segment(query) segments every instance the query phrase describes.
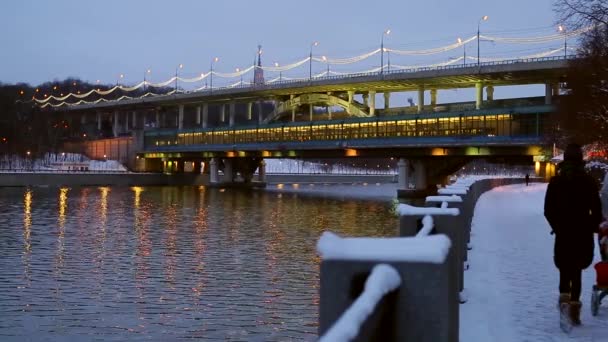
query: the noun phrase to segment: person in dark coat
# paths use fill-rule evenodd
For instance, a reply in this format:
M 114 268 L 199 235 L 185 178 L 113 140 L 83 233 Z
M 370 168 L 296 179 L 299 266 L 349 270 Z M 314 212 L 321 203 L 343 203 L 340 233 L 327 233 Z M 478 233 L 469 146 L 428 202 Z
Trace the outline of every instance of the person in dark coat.
M 555 234 L 554 255 L 554 262 L 560 273 L 560 282 L 559 287 L 560 293 L 559 302 L 560 308 L 564 309 L 564 304 L 566 305 L 572 322 L 576 325 L 580 325 L 580 302 L 582 270 L 590 266 L 593 260 L 594 248 L 594 234 L 598 231 L 599 225 L 602 220 L 601 204 L 597 182 L 585 172 L 581 146 L 574 144 L 569 144 L 565 151 L 563 161 L 559 166 L 558 174 L 551 179 L 546 192 L 544 207 L 544 214 L 552 229 Z

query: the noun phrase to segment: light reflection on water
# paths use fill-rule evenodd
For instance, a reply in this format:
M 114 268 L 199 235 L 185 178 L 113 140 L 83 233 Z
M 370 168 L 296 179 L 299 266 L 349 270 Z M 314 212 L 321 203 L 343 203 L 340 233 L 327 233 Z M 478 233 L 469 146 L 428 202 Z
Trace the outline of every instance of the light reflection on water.
M 43 340 L 170 340 L 187 337 L 208 340 L 315 340 L 317 328 L 319 258 L 315 252 L 315 244 L 322 231 L 329 229 L 340 234 L 352 236 L 391 236 L 397 231 L 397 219 L 389 214 L 391 203 L 348 199 L 314 198 L 295 193 L 219 191 L 202 187 L 88 188 L 0 188 L 0 341 Z

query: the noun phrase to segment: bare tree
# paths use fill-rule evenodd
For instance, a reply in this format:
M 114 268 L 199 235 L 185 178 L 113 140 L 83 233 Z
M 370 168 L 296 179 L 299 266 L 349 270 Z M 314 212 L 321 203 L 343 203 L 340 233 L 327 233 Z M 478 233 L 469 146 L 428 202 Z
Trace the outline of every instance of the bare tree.
M 574 29 L 591 26 L 592 28 L 584 33 L 580 40 L 580 46 L 577 53 L 577 58 L 569 62 L 569 69 L 565 83 L 566 96 L 562 97 L 558 105 L 558 118 L 559 126 L 553 139 L 560 145 L 573 140 L 580 143 L 601 142 L 608 146 L 608 21 L 608 0 L 556 0 L 555 8 L 563 23 Z
M 567 24 L 570 29 L 577 29 L 591 25 L 600 25 L 598 24 L 608 25 L 608 0 L 556 0 L 554 4 L 554 9 L 558 16 L 560 24 Z

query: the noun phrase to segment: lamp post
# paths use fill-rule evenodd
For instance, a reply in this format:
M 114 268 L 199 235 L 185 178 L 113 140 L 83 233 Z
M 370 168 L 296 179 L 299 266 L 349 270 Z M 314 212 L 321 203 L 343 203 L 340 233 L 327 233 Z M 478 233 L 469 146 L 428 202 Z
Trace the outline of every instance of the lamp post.
M 329 64 L 326 56 L 322 56 L 322 60 L 325 62 L 327 67 L 326 76 L 327 78 L 330 74 L 330 66 Z
M 147 69 L 145 73 L 144 74 L 144 85 L 143 83 L 144 91 L 144 95 L 146 91 L 147 79 L 147 75 L 151 73 L 151 69 Z
M 241 72 L 240 76 L 240 81 L 239 86 L 242 86 L 243 85 L 242 74 Z M 240 73 L 241 71 L 240 68 L 237 67 L 236 70 L 237 73 Z
M 219 57 L 214 57 L 211 62 L 210 71 L 210 92 L 212 92 L 213 88 L 213 69 L 214 63 L 215 63 L 219 61 Z
M 384 65 L 384 37 L 385 35 L 388 36 L 392 30 L 388 29 L 384 31 L 383 32 L 381 38 L 381 66 L 380 71 L 381 75 L 383 73 Z
M 282 71 L 279 70 L 279 82 L 283 81 L 282 80 Z M 276 62 L 275 61 L 274 65 L 277 69 L 280 66 L 278 62 Z
M 460 38 L 457 39 L 457 40 L 459 44 L 463 45 L 463 65 L 466 65 L 466 44 L 463 44 L 463 40 Z
M 175 91 L 177 94 L 178 84 L 178 70 L 182 69 L 183 68 L 183 64 L 180 63 L 177 67 L 176 65 L 175 78 Z
M 315 47 L 319 45 L 319 42 L 316 41 L 312 43 L 310 47 L 309 60 L 309 80 L 312 80 L 312 53 L 313 47 Z
M 567 58 L 567 37 L 566 30 L 565 26 L 559 24 L 558 29 L 559 32 L 564 34 L 564 58 Z
M 478 67 L 480 64 L 480 25 L 482 21 L 486 21 L 490 18 L 486 15 L 484 15 L 484 16 L 480 18 L 478 22 L 477 37 L 477 61 Z

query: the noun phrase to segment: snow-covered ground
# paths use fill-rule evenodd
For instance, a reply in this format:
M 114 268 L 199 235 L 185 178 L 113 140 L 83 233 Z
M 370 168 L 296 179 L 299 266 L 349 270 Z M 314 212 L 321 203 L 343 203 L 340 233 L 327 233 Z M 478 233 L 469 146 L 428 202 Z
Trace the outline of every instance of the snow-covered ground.
M 608 341 L 608 298 L 604 299 L 598 316 L 592 317 L 590 310 L 591 287 L 595 282 L 595 272 L 592 266 L 583 272 L 582 317 L 583 326 L 575 328 L 569 335 L 564 334 L 559 327 L 556 305 L 558 294 L 558 272 L 553 263 L 553 235 L 549 235 L 550 229 L 543 215 L 543 205 L 547 184 L 534 184 L 530 186 L 516 185 L 497 188 L 484 194 L 478 201 L 472 225 L 472 238 L 473 249 L 469 255 L 470 269 L 465 272 L 465 289 L 468 295 L 468 303 L 461 305 L 460 340 L 465 342 L 474 341 Z M 595 262 L 599 261 L 599 252 L 596 245 Z

